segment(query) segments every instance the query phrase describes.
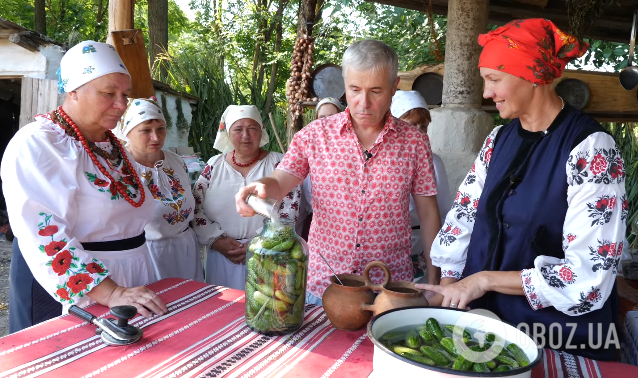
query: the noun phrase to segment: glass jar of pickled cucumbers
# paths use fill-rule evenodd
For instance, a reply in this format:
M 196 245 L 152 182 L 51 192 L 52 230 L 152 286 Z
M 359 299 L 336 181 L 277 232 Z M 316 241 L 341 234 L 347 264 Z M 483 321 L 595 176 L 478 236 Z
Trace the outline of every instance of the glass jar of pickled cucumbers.
M 294 221 L 280 220 L 276 222 L 266 219 L 261 233 L 253 238 L 248 247 L 248 255 L 252 255 L 247 262 L 246 303 L 245 314 L 246 322 L 252 330 L 265 334 L 284 334 L 294 332 L 303 324 L 308 262 L 308 248 L 305 241 L 294 232 Z

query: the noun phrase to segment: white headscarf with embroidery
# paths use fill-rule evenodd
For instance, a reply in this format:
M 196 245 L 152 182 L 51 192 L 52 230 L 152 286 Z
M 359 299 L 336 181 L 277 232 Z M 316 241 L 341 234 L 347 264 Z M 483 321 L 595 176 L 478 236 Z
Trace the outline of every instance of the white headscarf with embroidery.
M 315 108 L 315 118 L 316 120 L 319 112 L 319 110 L 322 106 L 327 104 L 331 104 L 337 107 L 338 111 L 341 112 L 344 110 L 343 106 L 339 100 L 335 98 L 329 97 L 325 97 L 319 101 Z
M 409 111 L 416 108 L 421 108 L 428 109 L 427 103 L 419 92 L 415 91 L 409 91 L 397 90 L 393 97 L 390 110 L 392 115 L 397 118 L 399 118 Z
M 261 127 L 262 133 L 259 146 L 260 148 L 269 143 L 269 137 L 259 112 L 256 106 L 252 105 L 229 105 L 222 115 L 219 127 L 213 147 L 224 154 L 228 153 L 234 150 L 234 147 L 230 141 L 229 130 L 236 121 L 247 118 L 255 120 Z
M 166 122 L 160 106 L 157 104 L 155 96 L 149 99 L 142 98 L 134 99 L 129 99 L 128 105 L 126 110 L 113 132 L 118 138 L 128 142 L 127 136 L 131 130 L 143 122 L 150 120 L 157 119 Z
M 122 73 L 131 76 L 123 63 L 123 62 L 113 46 L 105 43 L 90 41 L 84 41 L 79 43 L 67 51 L 61 60 L 60 67 L 57 72 L 59 80 L 58 85 L 59 93 L 70 92 L 91 81 L 102 76 L 113 73 Z

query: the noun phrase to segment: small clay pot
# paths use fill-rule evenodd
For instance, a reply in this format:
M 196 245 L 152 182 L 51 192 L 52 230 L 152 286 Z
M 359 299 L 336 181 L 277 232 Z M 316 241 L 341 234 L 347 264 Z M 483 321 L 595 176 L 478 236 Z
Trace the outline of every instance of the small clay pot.
M 374 295 L 371 289 L 367 286 L 364 278 L 358 275 L 346 274 L 337 275 L 343 284 L 341 286 L 334 276 L 330 276 L 331 284 L 326 290 L 322 298 L 324 310 L 332 325 L 338 329 L 351 331 L 359 329 L 366 325 L 372 316 L 372 312 L 363 309 L 363 306 L 372 304 L 374 300 Z
M 405 281 L 396 281 L 390 282 L 390 269 L 386 264 L 380 261 L 373 261 L 367 265 L 363 273 L 363 277 L 368 287 L 375 291 L 380 291 L 372 305 L 364 304 L 363 308 L 372 312 L 374 316 L 386 311 L 399 308 L 414 306 L 430 306 L 423 293 L 424 291 L 416 288 L 413 282 Z M 369 276 L 369 270 L 377 266 L 385 271 L 386 278 L 383 284 L 379 285 L 373 284 Z

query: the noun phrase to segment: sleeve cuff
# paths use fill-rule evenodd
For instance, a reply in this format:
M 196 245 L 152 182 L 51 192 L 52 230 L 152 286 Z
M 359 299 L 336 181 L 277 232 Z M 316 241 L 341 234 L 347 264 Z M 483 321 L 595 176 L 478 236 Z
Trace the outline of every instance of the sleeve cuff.
M 305 178 L 305 176 L 303 176 L 299 173 L 298 172 L 281 165 L 280 163 L 276 168 L 277 169 L 294 176 L 300 179 L 300 180 L 304 180 Z
M 531 308 L 536 311 L 547 307 L 551 307 L 551 303 L 544 297 L 541 291 L 541 287 L 538 276 L 534 273 L 537 271 L 534 268 L 522 270 L 520 274 L 522 285 L 523 290 L 526 297 Z
M 440 266 L 441 270 L 441 279 L 446 278 L 453 278 L 459 280 L 461 279 L 463 271 L 464 271 L 464 265 L 442 265 Z M 433 263 L 433 265 L 435 265 L 436 266 L 437 265 Z

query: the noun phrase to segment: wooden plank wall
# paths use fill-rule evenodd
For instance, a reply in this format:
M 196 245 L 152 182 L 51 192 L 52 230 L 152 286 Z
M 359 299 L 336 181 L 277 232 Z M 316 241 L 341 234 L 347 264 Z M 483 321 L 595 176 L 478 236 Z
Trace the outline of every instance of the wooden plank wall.
M 35 115 L 47 113 L 53 110 L 62 103 L 64 96 L 58 96 L 57 81 L 53 80 L 27 78 L 23 78 L 21 85 L 21 103 L 19 128 L 21 128 L 29 123 L 33 122 Z

